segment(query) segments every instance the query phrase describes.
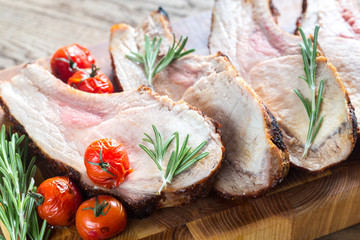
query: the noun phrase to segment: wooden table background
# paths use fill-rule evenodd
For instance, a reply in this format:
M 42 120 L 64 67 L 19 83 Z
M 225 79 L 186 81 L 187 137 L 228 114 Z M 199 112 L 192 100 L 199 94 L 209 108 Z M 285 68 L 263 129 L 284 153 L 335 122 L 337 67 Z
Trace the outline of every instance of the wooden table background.
M 125 22 L 134 26 L 141 22 L 150 12 L 161 6 L 169 13 L 171 21 L 176 21 L 186 17 L 193 16 L 203 12 L 210 12 L 213 5 L 213 0 L 134 0 L 130 1 L 122 0 L 58 0 L 54 1 L 42 0 L 0 0 L 0 70 L 41 58 L 49 56 L 61 46 L 73 43 L 77 43 L 85 46 L 89 46 L 103 41 L 108 39 L 110 27 L 116 23 Z M 343 239 L 347 240 L 360 239 L 360 224 L 356 225 L 321 238 L 322 240 Z

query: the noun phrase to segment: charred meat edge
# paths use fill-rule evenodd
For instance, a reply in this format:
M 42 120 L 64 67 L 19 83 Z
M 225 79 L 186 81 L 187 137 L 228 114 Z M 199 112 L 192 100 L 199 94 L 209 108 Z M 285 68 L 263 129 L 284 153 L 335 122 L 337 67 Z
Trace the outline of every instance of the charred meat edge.
M 281 161 L 280 165 L 282 166 L 271 174 L 275 174 L 271 179 L 272 181 L 269 187 L 263 189 L 251 195 L 243 196 L 233 195 L 228 193 L 215 190 L 217 194 L 226 199 L 236 200 L 240 199 L 244 199 L 255 198 L 263 196 L 279 183 L 286 177 L 288 173 L 290 168 L 289 155 L 284 143 L 282 139 L 282 134 L 278 124 L 275 118 L 263 103 L 261 103 L 264 110 L 264 117 L 266 122 L 267 134 L 271 136 L 269 138 L 274 145 L 271 147 L 271 151 L 275 153 L 280 153 L 282 163 Z
M 170 194 L 171 196 L 178 195 L 181 199 L 185 199 L 184 204 L 189 203 L 197 198 L 207 196 L 211 190 L 216 179 L 216 176 L 219 171 L 224 155 L 225 148 L 222 146 L 222 159 L 218 165 L 208 177 L 186 188 L 164 194 L 164 193 L 158 196 L 154 195 L 145 199 L 144 199 L 135 205 L 129 203 L 122 197 L 99 189 L 97 190 L 90 186 L 81 182 L 80 179 L 80 173 L 71 167 L 52 158 L 33 142 L 30 136 L 28 136 L 30 141 L 29 145 L 31 149 L 38 157 L 41 163 L 46 163 L 45 165 L 39 164 L 40 166 L 44 166 L 60 175 L 68 175 L 73 181 L 77 182 L 88 198 L 100 194 L 109 194 L 119 199 L 124 205 L 128 211 L 128 215 L 138 218 L 142 218 L 147 217 L 153 213 L 157 209 L 162 205 L 160 201 L 165 200 L 166 194 Z M 11 114 L 8 107 L 0 96 L 0 104 L 8 118 L 14 125 L 15 130 L 22 134 L 27 134 L 25 129 Z M 219 133 L 219 124 L 215 121 L 205 115 L 197 109 L 187 104 L 191 110 L 195 110 L 205 118 L 214 124 L 216 133 Z M 147 92 L 155 98 L 159 98 L 159 95 L 150 90 L 148 87 L 140 86 L 137 91 L 139 92 L 143 91 Z M 174 104 L 178 104 L 175 101 Z
M 253 198 L 263 196 L 267 192 L 273 188 L 276 184 L 281 182 L 287 175 L 289 171 L 290 165 L 289 159 L 289 155 L 285 145 L 283 141 L 283 136 L 280 128 L 276 120 L 273 115 L 263 103 L 258 95 L 255 94 L 257 100 L 261 106 L 265 121 L 266 127 L 268 138 L 274 144 L 271 150 L 275 153 L 280 153 L 281 159 L 281 168 L 277 169 L 274 177 L 272 182 L 269 187 L 255 193 L 256 194 L 245 196 L 235 196 L 231 194 L 224 192 L 214 190 L 216 193 L 222 197 L 228 199 L 240 199 Z M 228 56 L 221 52 L 217 52 L 216 56 L 222 56 L 225 60 L 229 62 L 229 66 L 230 66 L 237 72 L 236 68 L 232 64 Z M 253 89 L 246 85 L 249 91 L 254 93 Z

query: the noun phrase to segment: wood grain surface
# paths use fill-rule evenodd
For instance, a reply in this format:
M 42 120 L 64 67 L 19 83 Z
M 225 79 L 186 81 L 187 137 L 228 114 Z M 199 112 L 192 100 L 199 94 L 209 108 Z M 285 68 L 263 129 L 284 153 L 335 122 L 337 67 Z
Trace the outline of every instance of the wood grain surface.
M 324 173 L 314 176 L 293 170 L 285 181 L 267 196 L 262 198 L 243 201 L 226 201 L 214 195 L 191 204 L 179 207 L 159 210 L 150 217 L 142 220 L 130 219 L 128 229 L 116 239 L 229 239 L 310 239 L 322 236 L 360 222 L 360 206 L 357 202 L 360 196 L 360 176 L 359 149 L 350 160 Z M 187 0 L 167 1 L 163 0 L 143 1 L 108 0 L 104 1 L 64 0 L 53 1 L 39 0 L 0 0 L 0 69 L 10 68 L 16 65 L 49 56 L 60 46 L 75 42 L 87 46 L 95 45 L 92 49 L 101 65 L 111 74 L 106 42 L 110 28 L 114 23 L 125 22 L 136 26 L 146 16 L 160 5 L 168 11 L 172 22 L 178 22 L 174 31 L 195 37 L 189 39 L 189 46 L 200 49 L 199 53 L 206 54 L 207 50 L 197 47 L 207 39 L 207 30 L 192 23 L 195 18 L 185 19 L 182 18 L 201 14 L 200 19 L 208 19 L 199 26 L 209 26 L 209 14 L 214 1 L 200 0 L 195 1 Z M 360 224 L 326 236 L 320 239 L 360 239 Z M 80 239 L 73 227 L 56 229 L 50 239 Z M 17 72 L 17 67 L 0 73 L 1 78 L 8 78 Z M 190 24 L 193 30 L 188 34 Z

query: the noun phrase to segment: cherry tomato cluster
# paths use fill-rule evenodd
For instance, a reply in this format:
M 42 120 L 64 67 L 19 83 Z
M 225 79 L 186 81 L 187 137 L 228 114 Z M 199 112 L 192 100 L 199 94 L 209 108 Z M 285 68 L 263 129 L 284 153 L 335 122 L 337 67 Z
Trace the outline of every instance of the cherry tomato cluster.
M 86 92 L 95 93 L 113 93 L 114 89 L 112 84 L 108 77 L 97 68 L 95 64 L 95 58 L 91 54 L 89 50 L 77 44 L 70 44 L 72 45 L 65 46 L 57 50 L 52 57 L 50 63 L 51 68 L 54 75 L 66 83 L 73 87 Z
M 75 221 L 78 232 L 83 239 L 88 240 L 108 239 L 115 236 L 121 232 L 126 228 L 127 220 L 127 215 L 125 210 L 121 203 L 112 196 L 102 195 L 83 201 L 82 195 L 79 189 L 73 181 L 68 176 L 59 176 L 45 180 L 37 189 L 36 193 L 30 192 L 30 196 L 35 199 L 39 216 L 53 226 L 67 226 L 71 224 Z M 128 155 L 126 150 L 123 144 L 115 139 L 105 138 L 96 141 L 90 144 L 85 151 L 84 162 L 89 178 L 96 184 L 102 187 L 109 188 L 115 188 L 133 171 L 130 167 Z
M 30 196 L 34 198 L 36 203 L 39 216 L 49 224 L 55 226 L 68 226 L 75 221 L 78 232 L 83 239 L 88 240 L 94 240 L 107 239 L 115 236 L 121 232 L 126 228 L 127 220 L 127 215 L 123 206 L 118 200 L 111 196 L 107 195 L 102 195 L 91 198 L 82 202 L 82 195 L 79 189 L 69 177 L 63 176 L 59 176 L 45 180 L 38 188 L 36 193 L 30 192 Z

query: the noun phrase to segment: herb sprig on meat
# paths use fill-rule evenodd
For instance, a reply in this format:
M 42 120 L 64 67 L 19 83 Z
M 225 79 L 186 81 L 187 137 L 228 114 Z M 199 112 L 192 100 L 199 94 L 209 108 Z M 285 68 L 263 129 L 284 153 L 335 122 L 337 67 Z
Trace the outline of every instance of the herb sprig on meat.
M 143 138 L 143 141 L 147 142 L 154 146 L 154 150 L 151 150 L 141 144 L 139 145 L 150 157 L 154 161 L 161 173 L 163 182 L 162 185 L 156 194 L 160 194 L 163 188 L 166 188 L 167 184 L 171 182 L 174 177 L 182 172 L 194 164 L 208 155 L 210 153 L 206 152 L 196 155 L 207 143 L 207 141 L 204 141 L 200 144 L 193 150 L 188 145 L 189 133 L 185 138 L 180 149 L 179 135 L 178 132 L 173 133 L 167 141 L 163 142 L 163 138 L 162 136 L 154 125 L 152 125 L 155 137 L 155 142 L 148 134 L 144 133 L 147 138 Z M 174 138 L 176 144 L 175 150 L 171 153 L 169 161 L 167 165 L 166 172 L 162 167 L 162 162 L 164 161 L 165 155 L 170 145 Z
M 309 126 L 308 130 L 307 137 L 302 158 L 306 158 L 309 150 L 312 145 L 317 134 L 323 121 L 324 115 L 319 118 L 320 109 L 323 98 L 324 84 L 324 80 L 321 80 L 319 86 L 318 91 L 316 96 L 316 82 L 315 75 L 317 67 L 316 63 L 317 51 L 318 32 L 320 27 L 316 25 L 312 42 L 311 38 L 306 39 L 305 35 L 302 29 L 298 28 L 304 43 L 300 43 L 301 48 L 301 52 L 304 64 L 305 77 L 299 75 L 299 78 L 303 79 L 307 84 L 311 92 L 311 98 L 310 100 L 306 98 L 296 89 L 293 89 L 303 103 L 309 118 Z
M 132 55 L 126 55 L 126 57 L 136 62 L 140 63 L 144 65 L 145 72 L 148 82 L 149 86 L 152 86 L 152 80 L 155 75 L 160 72 L 164 69 L 174 61 L 187 55 L 195 51 L 194 49 L 186 50 L 188 51 L 183 51 L 189 37 L 182 39 L 182 35 L 176 44 L 176 38 L 174 33 L 173 36 L 173 43 L 171 47 L 169 47 L 167 54 L 160 59 L 156 64 L 156 61 L 159 53 L 160 45 L 161 47 L 162 38 L 157 39 L 155 36 L 150 43 L 149 37 L 145 34 L 145 53 L 142 55 L 138 53 L 131 52 Z

